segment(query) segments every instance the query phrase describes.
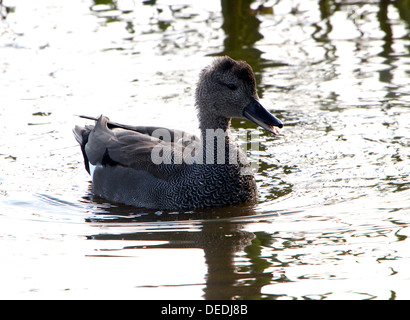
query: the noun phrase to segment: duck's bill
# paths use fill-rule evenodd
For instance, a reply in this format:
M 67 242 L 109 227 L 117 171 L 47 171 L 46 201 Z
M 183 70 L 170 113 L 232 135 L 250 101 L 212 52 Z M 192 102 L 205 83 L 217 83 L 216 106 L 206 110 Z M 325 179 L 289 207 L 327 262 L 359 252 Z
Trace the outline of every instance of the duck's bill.
M 276 135 L 279 133 L 278 128 L 283 128 L 283 123 L 278 119 L 266 110 L 256 99 L 252 98 L 251 102 L 247 106 L 244 110 L 243 114 L 246 118 L 260 126 L 266 130 Z

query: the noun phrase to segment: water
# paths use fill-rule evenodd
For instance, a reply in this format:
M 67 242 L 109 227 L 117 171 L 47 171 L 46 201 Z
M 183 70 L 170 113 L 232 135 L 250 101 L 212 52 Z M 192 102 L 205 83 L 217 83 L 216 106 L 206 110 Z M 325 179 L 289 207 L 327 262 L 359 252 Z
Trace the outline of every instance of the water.
M 51 298 L 216 299 L 410 299 L 410 165 L 410 107 L 409 1 L 354 2 L 310 1 L 211 1 L 195 3 L 188 1 L 44 1 L 3 0 L 0 7 L 0 120 L 0 209 L 0 298 Z M 82 122 L 75 114 L 97 116 L 102 113 L 119 122 L 179 128 L 195 133 L 197 126 L 193 95 L 199 71 L 216 56 L 225 54 L 248 61 L 255 70 L 261 102 L 286 124 L 277 138 L 246 121 L 233 120 L 234 133 L 239 139 L 251 129 L 260 130 L 260 151 L 249 151 L 249 157 L 260 166 L 256 176 L 261 195 L 259 203 L 185 212 L 164 212 L 134 208 L 111 203 L 92 195 L 80 152 L 71 132 L 73 126 Z

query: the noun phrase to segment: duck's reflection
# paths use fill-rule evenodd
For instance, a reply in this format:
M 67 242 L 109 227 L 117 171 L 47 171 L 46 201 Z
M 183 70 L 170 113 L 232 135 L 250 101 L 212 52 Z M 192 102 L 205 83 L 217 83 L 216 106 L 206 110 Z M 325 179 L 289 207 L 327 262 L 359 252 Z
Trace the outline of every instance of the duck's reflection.
M 136 208 L 120 205 L 116 206 L 105 203 L 100 198 L 93 198 L 95 216 L 86 220 L 98 226 L 115 223 L 128 226 L 127 230 L 134 225 L 138 225 L 138 232 L 118 234 L 118 227 L 116 233 L 110 234 L 105 233 L 90 235 L 89 239 L 98 240 L 160 241 L 160 244 L 147 246 L 133 246 L 132 249 L 177 248 L 195 248 L 204 250 L 205 262 L 207 267 L 206 282 L 204 292 L 204 299 L 224 299 L 261 297 L 261 286 L 267 282 L 259 279 L 271 279 L 271 273 L 264 272 L 264 268 L 250 266 L 248 271 L 235 265 L 234 258 L 242 255 L 250 261 L 250 265 L 257 262 L 252 255 L 247 254 L 254 249 L 246 250 L 255 246 L 255 233 L 244 231 L 245 217 L 250 217 L 255 214 L 252 205 L 242 205 L 225 208 L 215 208 L 208 210 L 199 210 L 194 212 L 162 213 L 144 210 L 140 212 Z M 182 222 L 185 227 L 194 226 L 188 230 L 180 225 L 175 226 L 172 222 Z M 152 225 L 155 221 L 155 232 L 152 232 Z M 90 199 L 85 200 L 90 204 Z

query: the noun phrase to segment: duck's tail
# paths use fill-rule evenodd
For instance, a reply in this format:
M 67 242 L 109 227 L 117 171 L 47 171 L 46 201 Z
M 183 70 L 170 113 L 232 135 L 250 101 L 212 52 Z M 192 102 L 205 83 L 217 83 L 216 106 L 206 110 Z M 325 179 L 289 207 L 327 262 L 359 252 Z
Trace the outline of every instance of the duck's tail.
M 83 155 L 85 168 L 88 173 L 90 174 L 90 172 L 89 161 L 85 151 L 85 147 L 88 141 L 88 140 L 91 130 L 95 127 L 91 125 L 87 125 L 84 127 L 78 126 L 76 125 L 73 130 L 73 133 L 77 142 L 79 143 Z

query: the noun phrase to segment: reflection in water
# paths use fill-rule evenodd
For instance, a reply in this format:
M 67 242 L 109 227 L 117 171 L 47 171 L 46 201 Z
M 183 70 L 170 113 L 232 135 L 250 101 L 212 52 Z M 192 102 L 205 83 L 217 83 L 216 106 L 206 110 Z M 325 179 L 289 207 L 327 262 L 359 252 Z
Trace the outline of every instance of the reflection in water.
M 263 51 L 257 48 L 256 43 L 264 37 L 259 30 L 261 22 L 258 16 L 259 13 L 268 14 L 273 14 L 273 4 L 268 7 L 261 3 L 255 10 L 250 7 L 256 2 L 253 0 L 221 0 L 221 4 L 223 20 L 222 28 L 226 36 L 223 42 L 223 51 L 211 55 L 227 55 L 237 60 L 244 60 L 248 62 L 254 70 L 257 83 L 261 83 L 261 75 L 264 68 L 282 66 L 287 64 L 273 60 L 268 60 L 263 57 Z M 262 88 L 259 88 L 258 93 L 261 98 L 263 95 Z
M 261 239 L 265 238 L 243 230 L 243 224 L 238 220 L 227 218 L 231 215 L 235 217 L 253 215 L 252 206 L 233 206 L 224 210 L 209 210 L 184 213 L 159 213 L 145 211 L 141 214 L 135 214 L 136 209 L 125 206 L 112 206 L 101 207 L 102 218 L 97 216 L 86 220 L 96 226 L 115 224 L 126 225 L 130 227 L 137 224 L 140 229 L 147 229 L 136 233 L 96 234 L 87 237 L 93 240 L 114 240 L 145 241 L 144 245 L 138 246 L 125 247 L 121 250 L 133 249 L 178 248 L 194 248 L 203 250 L 208 271 L 206 275 L 204 294 L 204 299 L 224 299 L 257 297 L 261 295 L 260 291 L 263 285 L 270 281 L 272 274 L 263 272 L 269 266 L 264 260 L 259 258 Z M 237 270 L 234 259 L 242 250 L 246 252 L 250 262 L 247 270 Z M 161 241 L 161 244 L 147 246 L 146 241 Z M 195 226 L 195 229 L 183 230 L 190 226 Z M 223 215 L 222 219 L 218 219 L 217 215 Z M 149 222 L 155 222 L 154 226 Z M 171 220 L 175 222 L 166 222 Z
M 228 55 L 237 60 L 244 60 L 251 64 L 256 74 L 260 71 L 259 65 L 262 52 L 254 47 L 254 44 L 263 37 L 259 31 L 260 20 L 258 19 L 255 11 L 251 9 L 251 4 L 255 1 L 251 0 L 221 0 L 223 20 L 222 28 L 226 35 L 224 42 L 224 51 L 218 54 L 221 55 Z

